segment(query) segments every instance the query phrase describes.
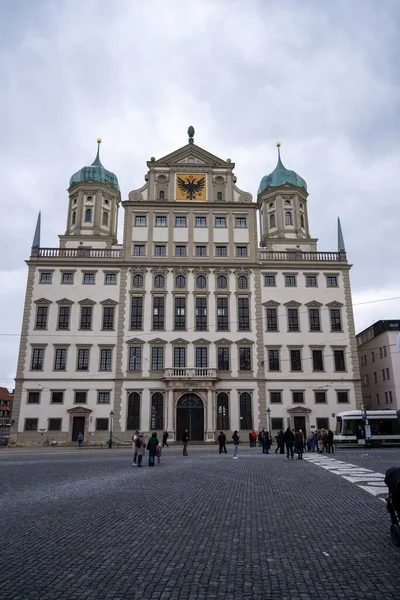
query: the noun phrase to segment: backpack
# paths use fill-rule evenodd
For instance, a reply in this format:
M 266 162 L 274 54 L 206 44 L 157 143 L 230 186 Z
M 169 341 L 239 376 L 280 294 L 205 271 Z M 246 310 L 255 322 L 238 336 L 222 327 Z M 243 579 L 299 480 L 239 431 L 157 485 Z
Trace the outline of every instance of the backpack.
M 142 445 L 142 443 L 139 437 L 138 437 L 135 442 L 135 446 L 136 448 L 140 448 Z

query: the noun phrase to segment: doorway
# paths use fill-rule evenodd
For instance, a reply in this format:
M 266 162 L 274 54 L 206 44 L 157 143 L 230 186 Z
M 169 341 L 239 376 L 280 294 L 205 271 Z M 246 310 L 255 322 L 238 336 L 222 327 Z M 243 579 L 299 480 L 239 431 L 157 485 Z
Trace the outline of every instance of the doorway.
M 294 416 L 294 427 L 296 431 L 300 429 L 301 429 L 305 437 L 305 439 L 307 438 L 306 431 L 306 418 L 303 416 Z
M 181 441 L 184 430 L 188 428 L 189 436 L 189 440 L 194 441 L 204 441 L 204 404 L 200 397 L 195 394 L 188 393 L 183 395 L 179 400 L 177 404 L 177 425 L 176 429 L 177 433 L 177 440 Z
M 72 437 L 72 441 L 77 441 L 78 434 L 81 433 L 84 437 L 85 427 L 85 417 L 83 416 L 74 416 L 73 418 Z

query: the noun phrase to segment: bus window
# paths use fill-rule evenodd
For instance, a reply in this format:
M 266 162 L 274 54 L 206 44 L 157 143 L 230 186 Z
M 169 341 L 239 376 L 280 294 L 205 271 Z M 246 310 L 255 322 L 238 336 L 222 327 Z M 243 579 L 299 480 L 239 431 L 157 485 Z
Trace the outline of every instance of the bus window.
M 335 435 L 340 435 L 342 430 L 342 419 L 341 417 L 337 417 L 336 428 L 335 433 L 337 434 Z

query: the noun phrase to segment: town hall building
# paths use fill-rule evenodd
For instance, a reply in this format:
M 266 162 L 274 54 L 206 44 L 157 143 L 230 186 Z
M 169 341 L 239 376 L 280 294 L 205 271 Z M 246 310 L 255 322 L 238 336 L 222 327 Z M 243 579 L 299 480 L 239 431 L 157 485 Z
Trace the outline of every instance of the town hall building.
M 349 272 L 342 232 L 338 221 L 338 249 L 333 252 L 320 252 L 309 230 L 307 182 L 282 164 L 279 145 L 276 169 L 262 178 L 255 198 L 238 187 L 232 160 L 220 158 L 194 144 L 194 129 L 190 127 L 187 145 L 159 159 L 149 159 L 144 186 L 129 193 L 123 201 L 116 175 L 104 168 L 100 160 L 100 140 L 95 161 L 74 174 L 70 179 L 66 230 L 55 248 L 40 247 L 40 215 L 29 260 L 27 285 L 14 398 L 14 422 L 9 443 L 37 445 L 50 438 L 61 444 L 72 443 L 81 432 L 86 444 L 104 442 L 112 435 L 116 441 L 130 441 L 134 431 L 168 431 L 171 440 L 179 440 L 186 427 L 192 441 L 214 442 L 221 429 L 230 435 L 236 428 L 245 441 L 252 429 L 268 428 L 273 435 L 288 426 L 302 429 L 307 434 L 320 428 L 335 428 L 336 413 L 361 405 L 361 392 Z M 117 240 L 118 212 L 122 205 L 124 216 L 123 242 Z

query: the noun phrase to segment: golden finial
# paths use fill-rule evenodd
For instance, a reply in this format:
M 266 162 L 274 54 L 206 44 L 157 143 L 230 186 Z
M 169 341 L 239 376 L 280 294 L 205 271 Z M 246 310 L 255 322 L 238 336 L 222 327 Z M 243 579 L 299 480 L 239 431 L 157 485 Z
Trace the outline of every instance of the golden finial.
M 97 138 L 97 143 L 100 144 L 101 144 L 102 140 L 101 138 Z
M 276 145 L 278 148 L 282 145 L 281 144 L 280 142 L 277 142 Z

